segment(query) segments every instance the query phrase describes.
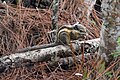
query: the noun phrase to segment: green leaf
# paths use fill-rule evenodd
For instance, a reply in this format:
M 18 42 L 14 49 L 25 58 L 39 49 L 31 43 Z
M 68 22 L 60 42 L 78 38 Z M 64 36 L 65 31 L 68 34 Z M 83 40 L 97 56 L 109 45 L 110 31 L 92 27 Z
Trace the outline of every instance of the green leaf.
M 85 80 L 87 77 L 87 71 L 84 71 L 83 78 L 82 80 Z
M 104 62 L 100 65 L 99 66 L 99 71 L 97 72 L 102 73 L 105 69 L 105 62 Z
M 112 53 L 110 54 L 115 58 L 116 58 L 120 56 L 120 50 L 118 50 Z
M 117 42 L 120 47 L 120 37 L 118 37 Z
M 113 76 L 111 71 L 109 71 L 104 74 L 110 78 L 114 77 Z

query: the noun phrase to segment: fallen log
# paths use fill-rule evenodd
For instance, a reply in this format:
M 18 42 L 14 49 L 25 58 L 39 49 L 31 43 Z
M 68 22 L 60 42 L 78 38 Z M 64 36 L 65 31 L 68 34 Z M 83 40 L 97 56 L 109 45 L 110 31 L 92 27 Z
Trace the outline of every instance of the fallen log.
M 51 47 L 43 49 L 39 49 L 31 51 L 21 53 L 17 53 L 6 56 L 0 58 L 0 72 L 2 72 L 10 67 L 18 67 L 22 65 L 24 63 L 28 61 L 29 62 L 39 62 L 37 61 L 41 62 L 46 61 L 50 61 L 52 56 L 53 58 L 55 55 L 64 57 L 69 56 L 71 56 L 71 49 L 67 46 L 59 45 L 57 46 Z M 80 48 L 82 45 L 83 43 L 84 45 L 85 48 L 86 46 L 88 47 L 84 49 L 89 49 L 85 51 L 87 51 L 90 52 L 92 48 L 93 46 L 93 48 L 97 48 L 99 47 L 99 43 L 100 39 L 98 38 L 96 39 L 85 41 L 79 41 L 72 43 L 72 45 L 77 54 L 82 53 L 80 52 Z

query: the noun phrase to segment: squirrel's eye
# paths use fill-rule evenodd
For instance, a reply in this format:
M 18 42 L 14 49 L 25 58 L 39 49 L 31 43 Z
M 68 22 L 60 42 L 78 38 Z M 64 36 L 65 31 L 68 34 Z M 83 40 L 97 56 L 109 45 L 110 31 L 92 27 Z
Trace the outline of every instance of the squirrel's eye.
M 78 26 L 76 24 L 74 28 L 75 30 L 79 30 Z

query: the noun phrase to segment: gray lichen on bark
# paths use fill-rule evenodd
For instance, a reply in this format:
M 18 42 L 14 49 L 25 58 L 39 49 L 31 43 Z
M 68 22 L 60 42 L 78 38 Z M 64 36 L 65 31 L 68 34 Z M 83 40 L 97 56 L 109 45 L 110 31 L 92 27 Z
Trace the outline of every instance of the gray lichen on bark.
M 103 24 L 102 26 L 100 38 L 101 38 L 100 44 L 100 48 L 99 50 L 100 56 L 101 54 L 103 58 L 104 57 L 105 60 L 109 62 L 111 58 L 110 54 L 114 52 L 116 50 L 117 50 L 118 45 L 117 40 L 120 36 L 120 5 L 119 7 L 120 3 L 120 0 L 103 0 L 102 3 L 101 8 L 102 6 L 103 20 Z

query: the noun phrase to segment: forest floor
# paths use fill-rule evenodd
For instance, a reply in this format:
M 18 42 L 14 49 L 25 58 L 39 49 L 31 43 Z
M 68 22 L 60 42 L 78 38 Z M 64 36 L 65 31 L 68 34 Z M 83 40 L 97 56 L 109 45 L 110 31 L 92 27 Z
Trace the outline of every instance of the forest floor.
M 47 31 L 48 33 L 51 29 L 52 22 L 51 21 L 52 12 L 51 8 L 47 9 L 35 9 L 27 8 L 19 6 L 3 5 L 0 4 L 0 56 L 3 56 L 11 54 L 17 49 L 24 48 L 28 46 L 31 46 L 44 44 L 49 42 L 49 38 L 47 36 Z M 31 64 L 33 65 L 27 66 L 23 66 L 18 68 L 7 70 L 4 73 L 0 74 L 0 80 L 98 80 L 96 79 L 103 80 L 107 80 L 105 79 L 111 80 L 115 80 L 120 79 L 120 68 L 116 68 L 115 69 L 116 65 L 120 65 L 120 60 L 119 58 L 112 61 L 110 65 L 105 69 L 105 63 L 100 59 L 98 59 L 96 55 L 90 55 L 89 58 L 88 58 L 83 61 L 82 60 L 76 65 L 71 66 L 67 65 L 68 66 L 60 66 L 60 63 L 58 67 L 54 66 L 48 66 L 48 62 L 42 62 L 44 63 L 38 62 Z M 97 15 L 93 9 L 91 16 L 92 15 L 89 19 L 86 17 L 87 11 L 87 7 L 82 7 L 87 5 L 85 4 L 81 4 L 80 0 L 75 0 L 79 2 L 75 2 L 68 4 L 67 2 L 64 4 L 61 3 L 58 15 L 59 18 L 58 22 L 58 26 L 60 26 L 66 24 L 74 24 L 75 22 L 79 22 L 86 27 L 88 31 L 88 35 L 86 36 L 86 40 L 98 38 L 100 34 L 100 30 L 102 22 L 102 21 Z M 64 6 L 67 5 L 65 9 Z M 78 6 L 79 7 L 81 8 L 79 10 Z M 82 5 L 77 5 L 80 4 Z

